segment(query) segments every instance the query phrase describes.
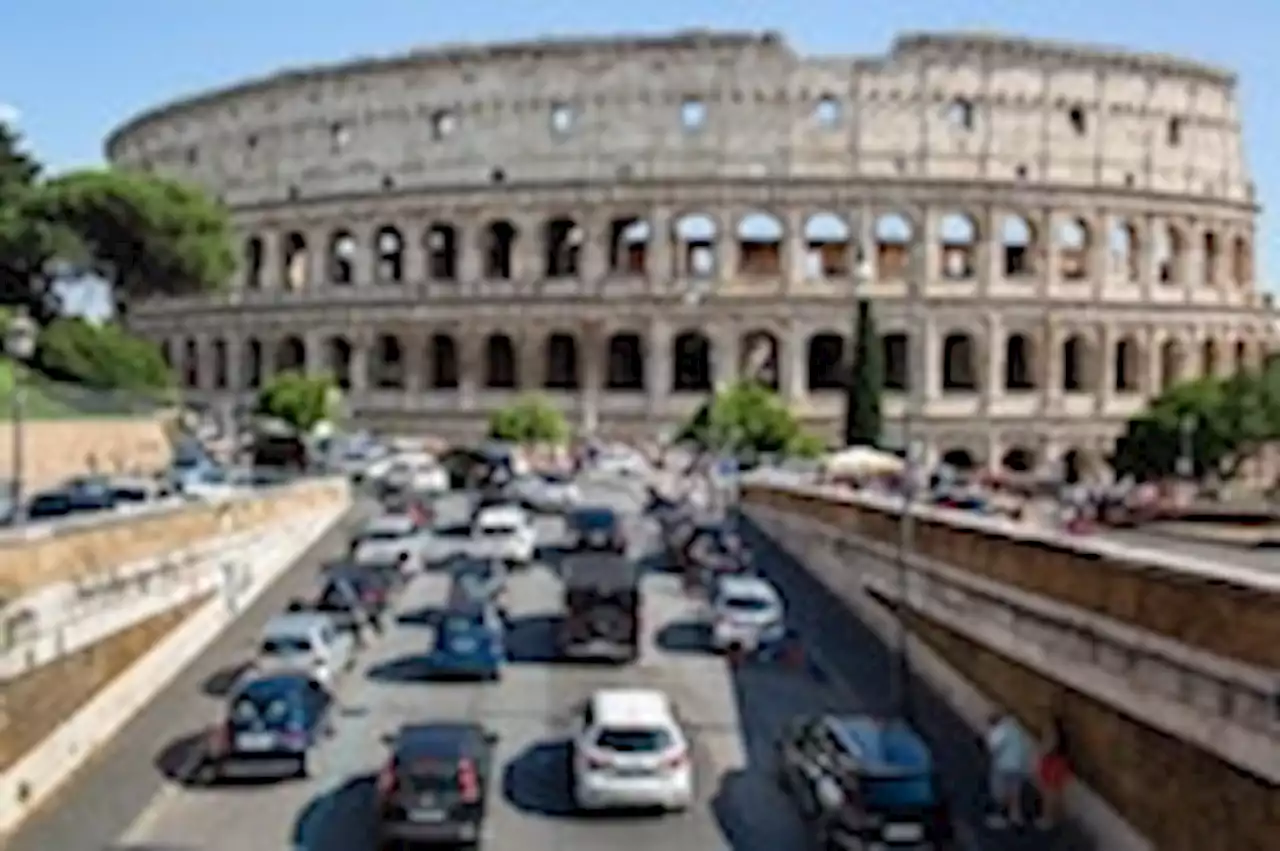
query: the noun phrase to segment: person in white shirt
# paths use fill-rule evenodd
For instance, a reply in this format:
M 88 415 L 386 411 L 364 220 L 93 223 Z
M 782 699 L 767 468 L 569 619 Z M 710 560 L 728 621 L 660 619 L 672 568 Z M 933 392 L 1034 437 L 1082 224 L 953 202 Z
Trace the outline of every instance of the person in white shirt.
M 1022 806 L 1023 794 L 1030 777 L 1033 751 L 1030 739 L 1016 719 L 1006 712 L 992 715 L 985 739 L 985 745 L 989 761 L 989 792 L 994 809 L 988 819 L 989 826 L 998 830 L 1009 824 L 1019 825 L 1022 821 Z

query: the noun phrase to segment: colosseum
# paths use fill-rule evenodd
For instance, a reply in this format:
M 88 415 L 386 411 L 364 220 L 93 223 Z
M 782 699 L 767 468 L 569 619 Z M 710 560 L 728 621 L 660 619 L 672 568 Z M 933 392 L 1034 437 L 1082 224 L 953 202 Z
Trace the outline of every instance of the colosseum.
M 439 48 L 281 73 L 162 106 L 125 124 L 106 143 L 111 162 L 197 181 L 228 204 L 243 240 L 238 278 L 220 294 L 152 300 L 134 307 L 130 321 L 161 344 L 195 399 L 235 406 L 275 369 L 330 370 L 346 388 L 349 417 L 386 431 L 468 435 L 516 394 L 537 390 L 558 402 L 583 428 L 609 434 L 654 434 L 687 418 L 712 388 L 748 373 L 775 386 L 806 422 L 834 435 L 842 412 L 841 377 L 859 297 L 875 304 L 886 368 L 888 440 L 900 439 L 905 419 L 931 457 L 995 468 L 1084 470 L 1097 466 L 1126 419 L 1171 381 L 1259 364 L 1280 342 L 1280 319 L 1253 276 L 1257 202 L 1244 155 L 1234 74 L 1179 58 L 980 34 L 904 34 L 881 56 L 803 56 L 776 33 L 693 31 L 661 36 L 567 39 Z

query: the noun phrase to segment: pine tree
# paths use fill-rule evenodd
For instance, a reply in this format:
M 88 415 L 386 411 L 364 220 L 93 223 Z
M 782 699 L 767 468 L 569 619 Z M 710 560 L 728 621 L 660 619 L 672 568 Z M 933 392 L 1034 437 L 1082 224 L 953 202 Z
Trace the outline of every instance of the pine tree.
M 883 392 L 884 378 L 880 341 L 871 304 L 865 300 L 859 300 L 854 331 L 853 354 L 846 389 L 846 405 L 844 433 L 846 446 L 877 446 L 880 440 L 882 427 L 881 397 Z

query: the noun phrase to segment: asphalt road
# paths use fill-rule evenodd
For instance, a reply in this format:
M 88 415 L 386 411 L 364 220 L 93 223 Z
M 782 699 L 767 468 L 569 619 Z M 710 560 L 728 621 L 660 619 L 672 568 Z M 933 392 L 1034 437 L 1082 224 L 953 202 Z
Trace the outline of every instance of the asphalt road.
M 1250 549 L 1234 546 L 1187 540 L 1140 530 L 1114 529 L 1099 533 L 1104 539 L 1139 548 L 1153 550 L 1170 555 L 1203 559 L 1215 564 L 1237 566 L 1274 573 L 1280 566 L 1280 560 L 1275 549 Z

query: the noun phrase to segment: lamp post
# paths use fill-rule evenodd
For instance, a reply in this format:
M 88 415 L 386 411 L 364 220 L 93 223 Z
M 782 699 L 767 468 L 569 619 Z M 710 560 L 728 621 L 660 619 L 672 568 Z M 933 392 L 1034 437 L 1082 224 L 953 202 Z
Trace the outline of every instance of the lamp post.
M 909 560 L 914 538 L 914 507 L 922 449 L 915 436 L 917 415 L 925 397 L 923 357 L 928 348 L 924 345 L 923 303 L 920 284 L 909 262 L 906 298 L 907 358 L 907 390 L 902 416 L 901 435 L 905 458 L 895 564 L 897 602 L 896 607 L 895 663 L 893 675 L 893 703 L 898 714 L 908 718 L 911 712 L 910 690 L 911 672 L 909 645 L 910 632 L 907 616 L 909 604 Z
M 25 398 L 24 375 L 24 365 L 34 354 L 37 330 L 35 322 L 31 319 L 25 308 L 21 308 L 10 320 L 4 336 L 4 350 L 14 362 L 14 373 L 11 402 L 12 434 L 12 460 L 11 507 L 13 524 L 20 524 L 25 518 L 23 486 L 24 470 L 24 441 L 23 429 Z

